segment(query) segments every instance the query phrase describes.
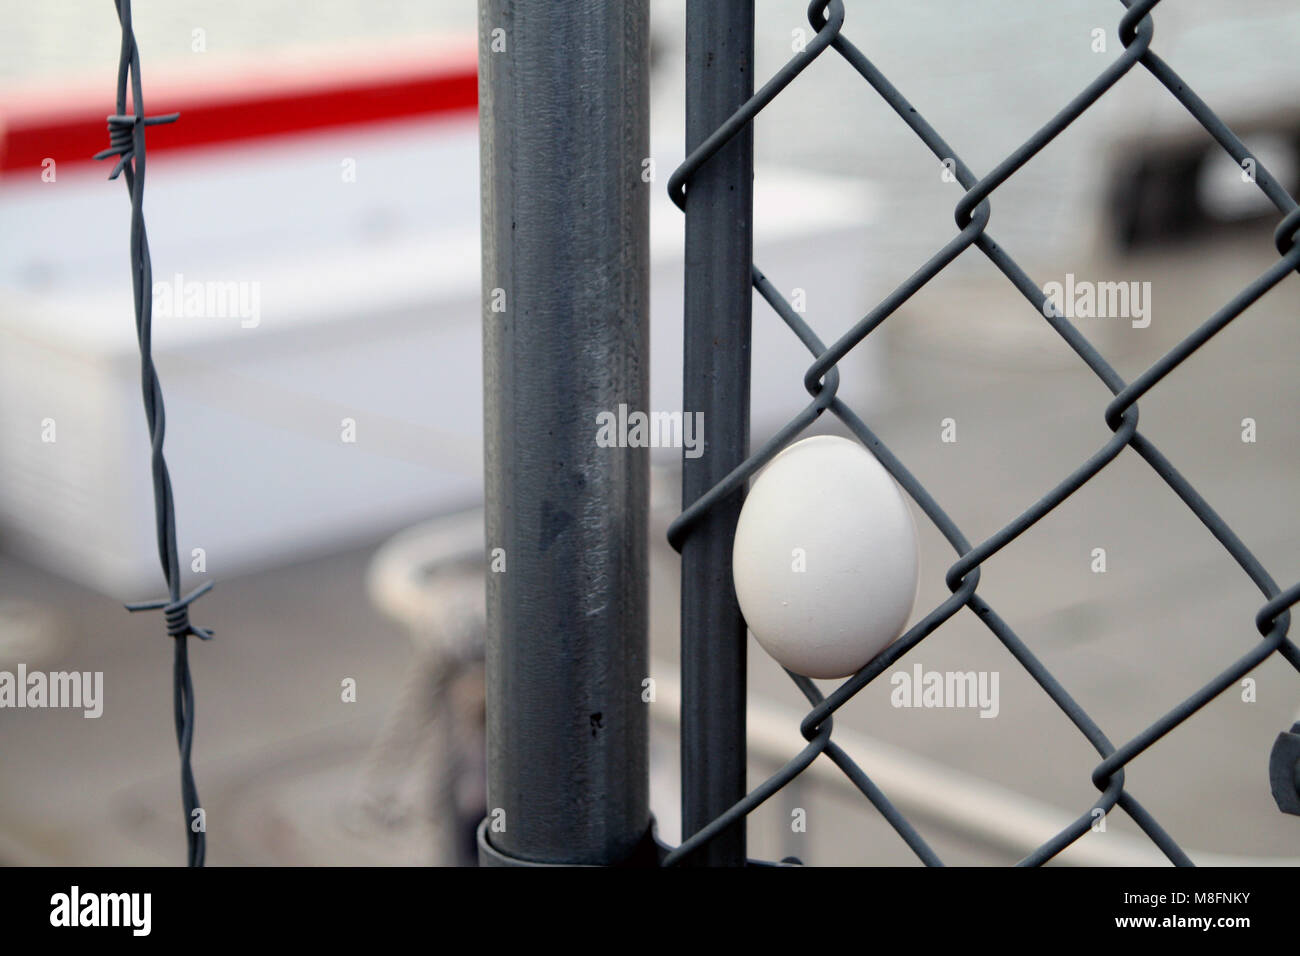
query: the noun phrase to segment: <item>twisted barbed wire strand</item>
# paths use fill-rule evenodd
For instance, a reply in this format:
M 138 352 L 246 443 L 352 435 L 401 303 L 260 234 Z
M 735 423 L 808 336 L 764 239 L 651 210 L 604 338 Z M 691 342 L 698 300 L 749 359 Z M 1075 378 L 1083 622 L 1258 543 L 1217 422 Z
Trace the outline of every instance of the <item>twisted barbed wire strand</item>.
M 195 710 L 194 694 L 188 658 L 188 636 L 211 639 L 211 631 L 190 624 L 188 605 L 212 587 L 210 581 L 182 598 L 172 487 L 164 455 L 165 414 L 162 390 L 152 356 L 152 269 L 143 212 L 146 156 L 145 127 L 175 121 L 179 114 L 145 118 L 139 57 L 133 30 L 130 0 L 115 0 L 122 36 L 116 94 L 116 113 L 108 118 L 110 146 L 94 158 L 120 157 L 108 179 L 124 174 L 131 205 L 130 252 L 135 320 L 140 353 L 143 400 L 151 441 L 151 465 L 158 553 L 168 592 L 168 599 L 127 605 L 128 611 L 163 610 L 167 633 L 173 640 L 174 655 L 173 672 L 174 721 L 180 758 L 181 786 L 190 867 L 204 866 L 206 850 L 206 825 L 191 765 Z M 128 113 L 128 81 L 131 107 Z

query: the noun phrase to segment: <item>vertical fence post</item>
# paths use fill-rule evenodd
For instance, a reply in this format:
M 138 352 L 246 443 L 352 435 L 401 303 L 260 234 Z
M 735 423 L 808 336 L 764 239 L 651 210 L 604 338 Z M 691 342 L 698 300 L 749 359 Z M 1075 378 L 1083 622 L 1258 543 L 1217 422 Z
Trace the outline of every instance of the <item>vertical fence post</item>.
M 746 127 L 689 179 L 685 210 L 685 293 L 684 412 L 703 412 L 705 454 L 697 458 L 683 457 L 683 506 L 694 502 L 747 457 L 749 427 L 752 231 L 752 127 Z M 733 591 L 731 551 L 735 525 L 744 496 L 742 489 L 713 508 L 692 530 L 681 548 L 682 772 L 683 836 L 696 832 L 745 795 L 746 628 Z M 686 150 L 689 154 L 753 94 L 754 0 L 688 0 L 686 50 Z M 744 865 L 746 855 L 744 821 L 738 822 L 689 858 L 693 864 Z
M 649 844 L 648 708 L 640 696 L 648 668 L 648 449 L 598 446 L 598 415 L 648 406 L 648 185 L 640 178 L 648 147 L 648 0 L 481 0 L 479 41 L 487 547 L 504 549 L 488 576 L 487 643 L 488 816 L 480 830 L 480 861 L 489 864 L 614 864 L 638 859 Z

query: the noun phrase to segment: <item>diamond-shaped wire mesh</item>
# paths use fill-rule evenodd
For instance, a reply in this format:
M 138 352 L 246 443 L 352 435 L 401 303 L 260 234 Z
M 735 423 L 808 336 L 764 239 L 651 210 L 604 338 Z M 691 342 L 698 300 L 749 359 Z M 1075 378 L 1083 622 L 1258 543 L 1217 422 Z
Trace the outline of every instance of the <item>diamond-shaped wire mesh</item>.
M 829 348 L 754 265 L 752 284 L 814 357 L 803 381 L 813 401 L 731 473 L 682 512 L 669 529 L 669 541 L 678 551 L 704 515 L 734 492 L 826 411 L 834 415 L 871 451 L 949 542 L 958 556 L 944 577 L 952 595 L 926 614 L 900 638 L 825 698 L 808 678 L 790 675 L 812 706 L 800 728 L 808 744 L 775 774 L 664 857 L 666 865 L 676 864 L 740 820 L 804 771 L 821 753 L 833 760 L 927 866 L 942 863 L 909 821 L 833 739 L 833 713 L 962 608 L 969 607 L 1075 725 L 1102 758 L 1090 775 L 1100 798 L 1068 826 L 1021 860 L 1020 865 L 1042 865 L 1089 831 L 1097 814 L 1121 807 L 1175 865 L 1192 865 L 1188 856 L 1125 786 L 1124 766 L 1276 652 L 1300 671 L 1300 649 L 1288 638 L 1289 608 L 1300 600 L 1300 583 L 1282 591 L 1254 555 L 1138 426 L 1138 400 L 1300 265 L 1300 207 L 1214 112 L 1152 48 L 1155 0 L 1125 0 L 1117 31 L 1125 51 L 1029 139 L 981 179 L 844 33 L 844 0 L 812 0 L 807 15 L 817 35 L 685 160 L 669 180 L 673 201 L 685 211 L 690 178 L 828 49 L 843 57 L 942 162 L 947 162 L 965 192 L 954 209 L 958 233 Z M 1273 235 L 1280 259 L 1132 382 L 1126 382 L 987 230 L 993 193 L 1139 64 L 1167 89 L 1236 162 L 1255 161 L 1255 182 L 1282 217 Z M 1180 498 L 1262 592 L 1265 600 L 1253 623 L 1263 638 L 1204 686 L 1118 748 L 977 590 L 981 566 L 1113 462 L 1125 448 L 1133 448 Z M 1102 413 L 1114 436 L 1032 506 L 974 547 L 929 492 L 859 416 L 836 396 L 840 378 L 836 364 L 971 245 L 979 249 L 1115 396 Z

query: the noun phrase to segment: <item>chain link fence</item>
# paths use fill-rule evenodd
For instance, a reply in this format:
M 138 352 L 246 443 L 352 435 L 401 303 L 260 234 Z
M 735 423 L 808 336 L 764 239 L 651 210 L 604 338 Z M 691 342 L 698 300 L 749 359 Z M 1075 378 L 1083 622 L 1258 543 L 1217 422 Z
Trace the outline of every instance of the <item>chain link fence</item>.
M 1250 550 L 1139 426 L 1138 401 L 1300 265 L 1300 206 L 1216 114 L 1153 49 L 1157 0 L 1126 0 L 1116 28 L 1124 51 L 1031 137 L 983 176 L 978 176 L 846 34 L 846 2 L 813 0 L 807 14 L 815 36 L 754 94 L 752 90 L 753 3 L 695 3 L 688 17 L 688 88 L 695 88 L 696 122 L 730 95 L 727 107 L 702 135 L 687 117 L 689 155 L 669 180 L 670 197 L 685 212 L 687 232 L 687 408 L 693 391 L 722 395 L 712 423 L 741 423 L 722 453 L 739 448 L 741 452 L 699 490 L 699 471 L 684 474 L 685 508 L 669 529 L 668 540 L 683 556 L 683 706 L 684 840 L 663 863 L 743 863 L 744 817 L 804 772 L 820 754 L 830 758 L 927 866 L 942 862 L 918 831 L 833 738 L 835 711 L 961 610 L 969 607 L 1069 719 L 1101 757 L 1090 776 L 1100 795 L 1072 823 L 1019 861 L 1021 865 L 1043 865 L 1085 834 L 1099 817 L 1119 806 L 1175 865 L 1192 865 L 1188 855 L 1125 785 L 1125 766 L 1275 653 L 1300 671 L 1300 650 L 1288 637 L 1290 607 L 1300 600 L 1300 583 L 1283 590 Z M 1165 88 L 1237 164 L 1253 164 L 1256 185 L 1280 214 L 1274 237 L 1279 259 L 1133 381 L 1125 380 L 988 230 L 994 193 L 1137 66 Z M 692 586 L 700 564 L 689 561 L 690 554 L 727 555 L 745 482 L 828 411 L 843 423 L 883 465 L 954 549 L 955 560 L 944 575 L 951 596 L 929 611 L 882 653 L 825 697 L 809 679 L 789 674 L 811 706 L 800 727 L 807 746 L 754 789 L 744 792 L 744 688 L 707 684 L 725 674 L 744 682 L 744 630 L 730 585 Z M 1141 456 L 1264 595 L 1253 624 L 1260 637 L 1213 679 L 1118 747 L 978 591 L 981 567 L 1106 468 L 1127 448 Z M 1033 504 L 986 540 L 973 544 L 914 474 L 838 396 L 840 362 L 922 288 L 971 246 L 979 250 L 1115 396 L 1101 412 L 1112 438 Z M 843 58 L 949 170 L 964 191 L 955 207 L 956 234 L 839 339 L 827 345 L 749 258 L 752 240 L 752 204 L 745 193 L 752 171 L 752 122 L 796 77 L 829 51 Z M 747 358 L 723 370 L 691 359 L 692 321 L 709 321 L 698 303 L 729 292 L 725 263 L 743 262 L 745 277 L 813 357 L 803 380 L 811 402 L 751 455 L 745 456 L 748 382 Z M 1282 810 L 1300 812 L 1295 777 L 1299 737 L 1284 732 L 1277 739 L 1270 768 L 1274 796 Z M 692 232 L 702 236 L 719 215 L 740 209 L 749 217 L 714 233 L 713 258 L 724 267 L 692 266 Z M 716 188 L 719 176 L 741 195 L 728 198 Z M 720 92 L 709 71 L 726 74 Z M 692 59 L 691 42 L 710 47 Z M 737 308 L 748 320 L 748 293 Z M 736 95 L 735 76 L 750 84 Z
M 1138 426 L 1138 401 L 1300 265 L 1300 206 L 1242 141 L 1152 48 L 1158 0 L 1124 0 L 1116 30 L 1125 51 L 1022 145 L 980 178 L 847 36 L 845 0 L 813 0 L 807 14 L 814 34 L 803 49 L 754 93 L 752 0 L 693 1 L 688 54 L 695 108 L 688 111 L 689 156 L 669 180 L 669 194 L 687 217 L 686 407 L 702 409 L 715 430 L 709 456 L 685 466 L 685 509 L 668 530 L 669 543 L 683 555 L 683 696 L 684 842 L 664 854 L 663 864 L 744 862 L 744 818 L 825 754 L 927 866 L 942 862 L 917 829 L 834 738 L 835 712 L 963 608 L 969 607 L 1081 733 L 1101 758 L 1090 774 L 1100 796 L 1071 823 L 1022 859 L 1024 865 L 1043 865 L 1088 832 L 1097 819 L 1119 806 L 1174 864 L 1191 865 L 1191 859 L 1125 785 L 1125 766 L 1276 652 L 1300 671 L 1300 651 L 1288 637 L 1291 606 L 1300 600 L 1300 583 L 1283 590 L 1236 534 Z M 1169 92 L 1235 163 L 1253 165 L 1255 185 L 1278 211 L 1276 262 L 1142 373 L 1127 382 L 989 232 L 993 194 L 1138 65 Z M 981 567 L 1105 469 L 1127 447 L 1137 453 L 1194 514 L 1264 595 L 1253 625 L 1261 637 L 1210 681 L 1118 747 L 978 591 Z M 747 480 L 827 412 L 842 422 L 883 465 L 954 549 L 956 557 L 944 576 L 950 595 L 855 675 L 825 697 L 809 678 L 789 674 L 811 706 L 800 727 L 808 745 L 756 788 L 745 791 L 745 632 L 729 579 L 731 537 Z M 1112 438 L 1030 507 L 981 543 L 972 544 L 920 481 L 839 396 L 840 362 L 971 246 L 980 250 L 1115 397 L 1101 411 Z M 830 51 L 843 58 L 924 144 L 964 190 L 955 208 L 956 234 L 841 337 L 828 345 L 752 262 L 752 123 L 801 73 Z M 211 637 L 187 619 L 192 595 L 181 596 L 172 492 L 163 453 L 165 424 L 161 388 L 151 357 L 150 266 L 143 216 L 145 126 L 176 117 L 145 118 L 129 0 L 117 0 L 123 38 L 115 115 L 109 118 L 110 148 L 100 156 L 117 158 L 131 197 L 131 261 L 144 400 L 151 438 L 159 556 L 170 595 L 132 610 L 162 610 L 175 650 L 175 713 L 190 864 L 203 865 L 205 850 L 200 803 L 190 764 L 194 719 L 187 637 Z M 748 454 L 748 325 L 752 286 L 813 358 L 804 376 L 809 404 L 752 454 Z M 645 720 L 638 707 L 581 713 L 589 738 L 609 747 L 609 779 L 631 779 L 640 768 L 599 734 L 616 728 L 634 738 Z M 1300 812 L 1296 773 L 1300 735 L 1280 734 L 1269 771 L 1275 798 L 1283 811 Z M 631 27 L 611 21 L 609 35 L 640 49 Z M 640 680 L 636 648 L 625 656 L 627 676 Z M 637 153 L 639 131 L 630 129 L 624 139 L 629 157 Z M 641 816 L 641 795 L 630 795 L 633 825 Z M 626 559 L 634 580 L 646 576 L 635 559 Z M 549 837 L 562 848 L 572 841 L 558 830 Z M 610 633 L 627 634 L 630 627 L 611 620 Z M 627 510 L 645 509 L 639 491 Z M 642 212 L 629 211 L 629 235 Z M 538 565 L 539 580 L 548 583 L 549 567 Z

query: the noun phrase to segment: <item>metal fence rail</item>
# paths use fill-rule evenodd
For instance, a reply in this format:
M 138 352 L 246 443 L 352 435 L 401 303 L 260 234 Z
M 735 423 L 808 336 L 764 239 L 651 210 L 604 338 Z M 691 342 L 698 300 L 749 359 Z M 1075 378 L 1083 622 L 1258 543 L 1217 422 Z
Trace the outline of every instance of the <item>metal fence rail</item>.
M 746 125 L 719 147 L 711 163 L 692 180 L 696 214 L 687 217 L 685 235 L 684 409 L 699 411 L 712 426 L 704 456 L 683 459 L 683 507 L 706 492 L 744 461 L 749 442 L 752 221 L 753 130 Z M 744 496 L 740 487 L 718 498 L 699 531 L 681 546 L 682 716 L 682 808 L 685 833 L 701 828 L 745 795 L 746 750 L 733 744 L 744 737 L 746 698 L 746 626 L 731 588 L 732 562 L 731 530 L 736 526 Z M 754 62 L 754 12 L 752 0 L 690 5 L 686 49 L 688 73 L 701 81 L 688 85 L 687 146 L 704 141 L 753 91 L 753 71 L 736 66 Z M 745 827 L 738 824 L 721 833 L 691 861 L 701 865 L 734 865 L 745 860 Z
M 597 415 L 622 403 L 643 408 L 648 394 L 649 198 L 638 173 L 649 142 L 648 0 L 612 4 L 597 0 L 548 4 L 509 0 L 482 0 L 479 60 L 483 227 L 486 537 L 504 563 L 487 574 L 487 794 L 491 816 L 481 831 L 480 860 L 493 865 L 616 864 L 651 852 L 648 779 L 648 713 L 640 693 L 647 665 L 649 458 L 644 449 L 597 446 Z
M 824 755 L 832 759 L 926 865 L 942 865 L 937 855 L 864 771 L 832 740 L 834 712 L 963 607 L 974 612 L 1074 724 L 1102 758 L 1090 775 L 1101 796 L 1090 808 L 1019 862 L 1041 866 L 1090 830 L 1095 814 L 1121 806 L 1173 864 L 1192 865 L 1188 856 L 1125 786 L 1124 766 L 1273 654 L 1278 652 L 1300 672 L 1300 650 L 1288 637 L 1291 606 L 1300 601 L 1300 583 L 1283 591 L 1242 541 L 1138 426 L 1137 401 L 1300 265 L 1300 207 L 1215 113 L 1152 48 L 1155 0 L 1120 0 L 1126 9 L 1117 25 L 1124 52 L 1038 131 L 983 177 L 976 176 L 939 134 L 845 34 L 844 0 L 813 0 L 807 11 L 816 36 L 751 97 L 739 91 L 734 72 L 752 73 L 753 0 L 689 0 L 688 43 L 713 45 L 688 56 L 688 157 L 669 180 L 670 195 L 687 217 L 686 401 L 704 394 L 739 403 L 748 392 L 748 361 L 692 361 L 691 344 L 701 335 L 703 284 L 713 283 L 713 294 L 733 293 L 735 263 L 741 260 L 752 284 L 814 357 L 803 379 L 812 401 L 760 448 L 698 495 L 690 472 L 684 478 L 686 507 L 667 532 L 670 544 L 683 554 L 683 595 L 706 604 L 683 612 L 684 842 L 665 856 L 665 865 L 703 859 L 717 863 L 743 864 L 743 818 Z M 1123 379 L 987 230 L 993 193 L 1138 64 L 1163 85 L 1237 163 L 1255 159 L 1256 183 L 1282 216 L 1274 234 L 1279 260 L 1131 383 Z M 735 512 L 748 479 L 828 410 L 870 450 L 949 542 L 958 556 L 944 577 L 951 594 L 889 647 L 825 698 L 808 678 L 790 675 L 812 706 L 800 728 L 808 745 L 762 784 L 721 810 L 715 800 L 735 785 L 732 763 L 691 759 L 702 750 L 744 754 L 743 687 L 739 692 L 741 719 L 734 718 L 735 687 L 696 687 L 689 668 L 714 659 L 714 675 L 737 673 L 729 626 L 709 634 L 707 623 L 728 623 L 736 601 L 729 582 L 709 589 L 694 586 L 691 554 L 729 554 Z M 978 592 L 980 567 L 1104 469 L 1127 447 L 1142 457 L 1227 551 L 1266 598 L 1253 623 L 1263 637 L 1215 678 L 1118 748 Z M 838 363 L 934 277 L 972 245 L 987 257 L 1115 396 L 1102 412 L 1113 437 L 1028 509 L 983 542 L 973 545 L 920 482 L 858 415 L 838 398 Z M 801 72 L 831 48 L 844 58 L 942 162 L 948 161 L 964 193 L 955 207 L 957 234 L 840 338 L 827 346 L 749 259 L 753 211 L 746 205 L 743 226 L 719 230 L 719 177 L 748 190 L 750 123 Z M 691 237 L 705 235 L 716 243 L 710 273 L 691 258 Z M 698 136 L 695 124 L 726 101 L 735 107 L 707 136 Z M 704 824 L 698 819 L 704 799 L 713 799 L 716 813 Z M 731 322 L 748 323 L 747 309 L 729 316 Z M 726 701 L 715 708 L 709 693 Z M 723 651 L 705 647 L 721 640 Z M 742 649 L 738 680 L 744 680 Z

